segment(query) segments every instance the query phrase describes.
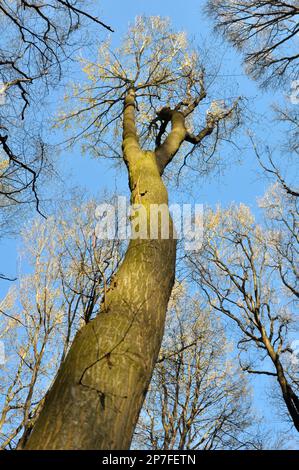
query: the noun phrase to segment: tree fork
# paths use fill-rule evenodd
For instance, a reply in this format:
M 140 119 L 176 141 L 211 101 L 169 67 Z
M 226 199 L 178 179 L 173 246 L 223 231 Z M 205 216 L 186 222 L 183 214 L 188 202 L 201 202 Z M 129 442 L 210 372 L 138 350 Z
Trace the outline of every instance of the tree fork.
M 57 375 L 55 380 L 46 397 L 44 405 L 30 435 L 24 444 L 23 449 L 87 449 L 108 450 L 129 448 L 132 437 L 158 355 L 164 331 L 164 325 L 168 302 L 173 285 L 175 273 L 176 241 L 172 236 L 172 221 L 169 217 L 170 239 L 131 239 L 124 260 L 112 281 L 99 315 L 82 328 L 77 334 L 68 354 Z M 133 90 L 129 90 L 125 99 L 124 108 L 123 155 L 128 169 L 132 203 L 136 201 L 136 188 L 138 184 L 138 198 L 146 209 L 148 226 L 149 222 L 151 204 L 168 204 L 168 194 L 161 177 L 161 171 L 155 152 L 142 151 L 139 146 L 135 125 L 135 96 Z

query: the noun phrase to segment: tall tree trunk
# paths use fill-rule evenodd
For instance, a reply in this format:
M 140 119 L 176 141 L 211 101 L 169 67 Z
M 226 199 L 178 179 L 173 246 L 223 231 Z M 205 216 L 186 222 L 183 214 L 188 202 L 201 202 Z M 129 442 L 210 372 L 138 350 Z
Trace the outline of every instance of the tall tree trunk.
M 164 330 L 165 315 L 174 280 L 175 270 L 176 243 L 171 235 L 172 223 L 170 219 L 170 239 L 136 239 L 130 241 L 126 255 L 108 290 L 99 315 L 78 332 L 67 356 L 58 373 L 53 385 L 46 398 L 44 406 L 24 447 L 26 449 L 127 449 L 130 445 L 133 433 L 147 390 L 160 347 Z M 146 209 L 148 225 L 151 204 L 168 204 L 167 191 L 161 178 L 162 167 L 158 160 L 156 152 L 142 151 L 139 146 L 135 125 L 135 99 L 133 90 L 130 90 L 125 100 L 123 146 L 124 159 L 128 169 L 129 181 L 133 202 L 141 202 Z
M 293 389 L 291 385 L 288 381 L 282 364 L 278 355 L 265 332 L 265 328 L 261 331 L 264 344 L 272 361 L 276 371 L 276 375 L 278 383 L 282 392 L 283 399 L 288 410 L 291 418 L 296 429 L 299 433 L 299 399 Z
M 292 386 L 290 384 L 287 380 L 283 367 L 279 359 L 277 359 L 275 365 L 277 373 L 277 379 L 282 392 L 283 398 L 290 415 L 290 416 L 297 431 L 299 432 L 299 401 L 298 397 L 293 390 Z

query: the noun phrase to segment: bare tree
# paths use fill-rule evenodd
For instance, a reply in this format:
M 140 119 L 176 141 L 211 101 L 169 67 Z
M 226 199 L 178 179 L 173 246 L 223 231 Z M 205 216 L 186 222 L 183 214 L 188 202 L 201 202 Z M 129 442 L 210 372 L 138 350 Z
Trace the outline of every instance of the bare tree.
M 275 150 L 279 149 L 280 153 L 279 158 L 275 159 L 274 145 L 261 151 L 250 137 L 259 162 L 266 174 L 279 183 L 285 191 L 292 196 L 298 196 L 299 192 L 295 185 L 290 183 L 285 175 L 285 170 L 291 161 L 292 168 L 296 167 L 298 152 L 298 125 L 299 119 L 297 107 L 299 100 L 299 89 L 298 85 L 299 71 L 298 65 L 299 61 L 298 47 L 299 35 L 299 6 L 297 0 L 285 1 L 274 0 L 262 1 L 240 0 L 236 1 L 224 0 L 208 0 L 206 6 L 207 13 L 215 20 L 215 29 L 221 32 L 236 48 L 244 53 L 246 70 L 252 77 L 261 81 L 262 85 L 269 86 L 281 85 L 288 93 L 287 98 L 292 103 L 284 107 L 280 104 L 274 105 L 276 125 L 279 120 L 284 134 L 284 145 L 279 144 L 275 146 Z
M 189 297 L 180 284 L 174 289 L 166 323 L 166 333 L 144 406 L 133 438 L 133 448 L 146 448 L 156 450 L 186 449 L 201 450 L 224 449 L 250 449 L 259 447 L 256 437 L 250 434 L 250 425 L 252 421 L 249 393 L 245 379 L 234 365 L 235 359 L 229 358 L 230 346 L 226 338 L 224 329 L 219 318 L 210 307 L 206 307 L 203 300 Z
M 39 104 L 51 87 L 59 82 L 62 77 L 65 62 L 69 62 L 74 51 L 83 40 L 83 36 L 77 32 L 84 26 L 94 23 L 111 31 L 113 30 L 88 11 L 81 0 L 52 0 L 45 2 L 38 2 L 34 0 L 2 0 L 0 6 L 0 29 L 6 33 L 1 35 L 0 52 L 0 196 L 6 205 L 14 205 L 23 202 L 35 202 L 36 208 L 39 212 L 39 198 L 37 188 L 37 180 L 42 168 L 47 168 L 47 153 L 41 130 L 37 124 L 37 117 L 40 111 Z M 30 111 L 30 106 L 35 109 Z
M 19 288 L 12 287 L 5 299 L 0 303 L 0 338 L 5 346 L 6 362 L 0 370 L 1 379 L 0 396 L 0 432 L 1 448 L 23 447 L 43 405 L 47 389 L 64 359 L 76 333 L 81 326 L 90 322 L 96 315 L 105 292 L 106 285 L 117 266 L 121 256 L 118 242 L 98 241 L 94 235 L 95 221 L 94 214 L 96 206 L 95 201 L 85 202 L 83 200 L 67 207 L 45 221 L 36 220 L 23 230 L 24 249 L 23 262 L 31 264 L 31 274 L 20 275 Z
M 264 86 L 275 83 L 284 84 L 287 75 L 295 81 L 298 77 L 298 64 L 299 54 L 296 45 L 299 29 L 298 19 L 299 15 L 299 6 L 296 0 L 281 1 L 277 0 L 260 1 L 246 0 L 233 1 L 229 0 L 207 0 L 207 11 L 216 21 L 216 29 L 220 30 L 236 48 L 244 51 L 245 61 L 248 72 L 256 79 L 262 79 Z
M 299 276 L 298 267 L 298 257 L 299 253 L 298 248 L 299 241 L 298 222 L 298 217 L 299 213 L 298 206 L 298 199 L 296 193 L 295 195 L 286 190 L 277 183 L 268 189 L 265 195 L 260 201 L 260 206 L 264 209 L 266 216 L 266 224 L 268 232 L 268 238 L 269 250 L 271 254 L 273 265 L 279 274 L 281 282 L 294 298 L 299 298 L 299 289 L 298 280 Z
M 276 378 L 289 416 L 295 427 L 299 431 L 298 377 L 294 372 L 290 355 L 294 352 L 291 346 L 292 338 L 292 331 L 296 331 L 296 317 L 293 312 L 298 300 L 297 288 L 298 276 L 298 227 L 295 220 L 296 213 L 290 212 L 286 215 L 280 203 L 269 193 L 263 203 L 272 216 L 273 226 L 266 229 L 257 224 L 248 207 L 243 205 L 233 206 L 226 210 L 219 209 L 208 214 L 205 229 L 205 241 L 200 254 L 188 257 L 194 279 L 205 294 L 211 307 L 227 316 L 234 322 L 240 335 L 238 346 L 240 350 L 240 362 L 244 371 L 253 374 L 261 374 Z
M 263 170 L 266 175 L 271 180 L 276 182 L 286 194 L 296 199 L 299 195 L 299 189 L 291 184 L 286 178 L 283 174 L 282 165 L 277 163 L 274 159 L 273 153 L 268 147 L 261 156 L 261 153 L 252 139 L 253 147 L 259 163 Z M 298 151 L 297 147 L 296 138 L 294 141 L 290 141 L 290 145 L 293 147 L 296 152 Z M 293 168 L 294 164 L 290 167 Z M 280 109 L 280 114 L 282 111 Z
M 220 98 L 204 108 L 207 91 L 205 83 L 205 72 L 198 55 L 189 45 L 184 34 L 171 31 L 167 22 L 158 17 L 138 18 L 119 49 L 112 51 L 103 43 L 97 63 L 84 62 L 90 81 L 82 87 L 75 87 L 75 101 L 61 117 L 61 122 L 76 123 L 82 127 L 75 137 L 84 136 L 86 148 L 94 148 L 97 155 L 121 156 L 117 142 L 121 121 L 123 125 L 122 138 L 118 140 L 122 148 L 122 158 L 127 170 L 132 203 L 141 205 L 146 215 L 145 234 L 139 232 L 130 242 L 124 259 L 109 286 L 99 315 L 80 330 L 75 339 L 50 391 L 25 447 L 29 449 L 123 449 L 129 447 L 133 433 L 159 351 L 163 335 L 165 316 L 175 274 L 176 242 L 172 234 L 172 222 L 168 212 L 168 194 L 161 176 L 180 150 L 188 147 L 194 160 L 201 155 L 202 141 L 209 143 L 212 156 L 220 139 L 227 137 L 237 124 L 238 105 L 235 100 L 225 103 Z M 163 205 L 168 216 L 161 223 L 157 238 L 147 232 L 150 222 L 150 207 L 154 204 Z M 169 229 L 169 238 L 163 238 L 161 232 Z M 75 423 L 80 423 L 78 432 L 74 433 Z

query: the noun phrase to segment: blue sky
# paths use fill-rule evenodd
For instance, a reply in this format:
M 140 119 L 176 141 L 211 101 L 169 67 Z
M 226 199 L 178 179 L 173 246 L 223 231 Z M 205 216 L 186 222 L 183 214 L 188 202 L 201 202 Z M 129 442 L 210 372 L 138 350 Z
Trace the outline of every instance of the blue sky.
M 199 45 L 205 43 L 211 48 L 215 47 L 215 55 L 221 56 L 223 65 L 221 72 L 225 81 L 230 85 L 236 86 L 238 95 L 246 96 L 250 109 L 255 111 L 260 123 L 259 128 L 255 124 L 254 129 L 250 129 L 251 123 L 247 123 L 248 129 L 255 131 L 258 138 L 270 143 L 274 141 L 272 125 L 265 121 L 271 114 L 271 104 L 275 98 L 274 93 L 262 93 L 254 82 L 246 76 L 241 64 L 240 56 L 221 40 L 213 37 L 211 22 L 204 17 L 202 9 L 205 2 L 200 0 L 100 0 L 99 5 L 99 16 L 103 21 L 111 26 L 116 31 L 112 35 L 112 44 L 117 45 L 128 26 L 137 15 L 157 15 L 169 17 L 175 29 L 183 30 Z M 262 176 L 255 157 L 244 136 L 240 142 L 241 152 L 237 154 L 229 150 L 225 169 L 222 174 L 207 178 L 199 179 L 193 187 L 192 199 L 199 203 L 210 205 L 220 204 L 226 205 L 232 202 L 244 202 L 256 212 L 256 198 L 262 195 L 268 183 Z M 91 195 L 99 194 L 106 189 L 110 192 L 116 191 L 124 194 L 127 190 L 127 182 L 124 172 L 114 169 L 110 162 L 97 161 L 81 155 L 80 148 L 67 152 L 63 152 L 59 157 L 59 165 L 66 188 L 77 186 L 85 189 Z M 269 424 L 281 429 L 281 422 L 274 407 L 269 406 L 269 397 L 263 395 L 265 381 L 260 379 L 252 381 L 255 391 L 255 401 L 260 411 L 266 414 Z M 2 240 L 0 245 L 1 271 L 13 276 L 18 272 L 17 258 L 17 240 Z M 182 185 L 180 198 L 187 202 L 190 197 L 188 189 Z M 5 291 L 9 285 L 2 282 L 0 286 L 0 294 Z M 170 191 L 170 202 L 175 202 L 175 191 Z M 102 32 L 99 37 L 104 38 L 106 33 Z M 275 135 L 275 140 L 280 138 Z

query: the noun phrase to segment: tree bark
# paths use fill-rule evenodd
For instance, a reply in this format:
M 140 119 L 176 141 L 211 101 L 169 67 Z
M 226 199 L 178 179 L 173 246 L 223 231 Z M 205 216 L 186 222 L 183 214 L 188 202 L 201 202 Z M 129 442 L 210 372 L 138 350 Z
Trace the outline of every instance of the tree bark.
M 166 311 L 174 280 L 175 272 L 176 241 L 171 235 L 168 239 L 135 239 L 130 241 L 124 260 L 111 282 L 99 315 L 78 332 L 70 349 L 45 400 L 43 408 L 24 447 L 26 449 L 128 449 L 148 387 L 162 341 Z M 163 170 L 159 164 L 156 152 L 144 151 L 140 149 L 135 126 L 135 100 L 134 91 L 130 89 L 125 100 L 124 111 L 123 154 L 128 170 L 132 202 L 142 203 L 146 209 L 148 224 L 150 204 L 168 204 L 168 194 L 161 177 Z M 170 219 L 170 236 L 172 231 L 172 223 Z
M 299 433 L 299 401 L 298 397 L 294 391 L 292 387 L 288 381 L 282 364 L 280 360 L 279 355 L 274 349 L 270 341 L 265 332 L 265 328 L 261 330 L 263 341 L 275 368 L 278 383 L 282 392 L 283 399 L 288 410 L 291 418 L 296 429 Z

